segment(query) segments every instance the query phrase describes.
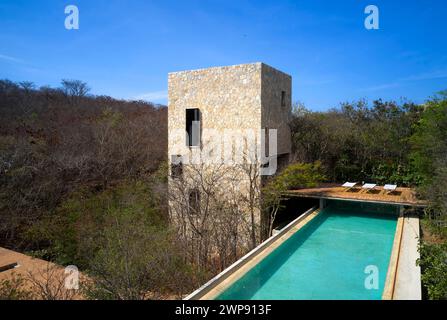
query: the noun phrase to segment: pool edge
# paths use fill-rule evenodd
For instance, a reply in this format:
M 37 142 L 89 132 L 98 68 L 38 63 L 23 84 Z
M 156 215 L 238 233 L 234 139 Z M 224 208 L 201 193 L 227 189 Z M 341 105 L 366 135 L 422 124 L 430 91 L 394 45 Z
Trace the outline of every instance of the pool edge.
M 319 208 L 315 206 L 305 212 L 286 226 L 278 233 L 271 237 L 249 252 L 213 278 L 183 299 L 184 300 L 210 300 L 215 298 L 232 284 L 239 279 L 262 260 L 275 249 L 317 216 L 321 211 Z
M 394 291 L 396 286 L 396 278 L 398 266 L 401 247 L 404 222 L 403 210 L 400 210 L 395 233 L 391 254 L 386 277 L 384 289 L 382 295 L 382 300 L 393 300 Z
M 393 293 L 393 300 L 422 300 L 421 269 L 417 262 L 420 258 L 420 254 L 418 249 L 420 238 L 420 228 L 419 217 L 413 214 L 405 215 L 403 222 L 403 232 L 401 244 L 400 253 L 397 269 L 394 292 Z

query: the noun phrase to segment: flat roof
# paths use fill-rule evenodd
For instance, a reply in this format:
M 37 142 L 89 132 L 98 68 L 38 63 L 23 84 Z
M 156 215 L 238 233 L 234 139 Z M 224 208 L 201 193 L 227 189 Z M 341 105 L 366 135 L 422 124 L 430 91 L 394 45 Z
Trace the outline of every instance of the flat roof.
M 253 62 L 249 63 L 244 63 L 231 65 L 221 66 L 214 66 L 199 68 L 187 70 L 183 70 L 168 72 L 168 75 L 172 75 L 184 73 L 195 72 L 199 72 L 206 71 L 214 69 L 227 69 L 234 68 L 251 65 L 254 65 L 262 67 L 263 66 L 270 68 L 287 76 L 291 78 L 291 75 L 274 67 L 263 62 Z
M 15 268 L 13 268 L 0 272 L 0 281 L 10 278 L 14 274 L 19 274 L 25 277 L 29 272 L 40 271 L 44 270 L 50 266 L 57 266 L 50 262 L 29 256 L 25 255 L 21 253 L 0 247 L 0 267 L 3 267 L 14 264 L 17 264 Z
M 306 188 L 293 190 L 289 190 L 286 194 L 289 196 L 326 199 L 356 201 L 378 203 L 399 205 L 420 207 L 424 207 L 428 204 L 426 202 L 417 198 L 415 190 L 411 188 L 399 187 L 395 191 L 390 193 L 382 188 L 384 186 L 378 186 L 373 190 L 369 191 L 362 189 L 359 187 L 349 190 L 341 186 L 327 185 L 316 187 L 317 188 Z
M 36 282 L 37 280 L 43 284 L 54 287 L 53 291 L 59 290 L 58 286 L 65 281 L 67 274 L 64 267 L 51 262 L 36 258 L 14 251 L 1 247 L 0 246 L 0 281 L 5 280 L 10 280 L 15 276 L 21 276 L 24 280 L 28 280 L 32 276 Z M 83 299 L 81 292 L 75 292 L 72 297 L 72 299 Z M 29 281 L 24 283 L 24 286 L 31 290 L 35 290 L 35 286 L 32 286 Z M 80 274 L 80 282 L 86 277 Z M 63 291 L 68 289 L 62 288 Z M 52 277 L 49 281 L 48 277 Z M 2 269 L 7 269 L 3 271 L 1 271 Z

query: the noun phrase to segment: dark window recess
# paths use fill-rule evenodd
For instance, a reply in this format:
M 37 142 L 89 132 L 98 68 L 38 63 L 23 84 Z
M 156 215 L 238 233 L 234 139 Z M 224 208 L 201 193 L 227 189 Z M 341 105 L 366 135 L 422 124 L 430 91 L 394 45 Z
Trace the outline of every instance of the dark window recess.
M 265 128 L 264 135 L 261 139 L 261 143 L 263 144 L 261 147 L 261 167 L 264 168 L 268 168 L 270 164 L 269 162 L 271 154 L 270 156 L 269 151 L 269 144 L 270 140 L 269 133 L 269 128 Z
M 285 91 L 281 91 L 281 106 L 284 107 L 286 106 L 286 93 Z
M 269 148 L 270 147 L 269 142 L 270 144 L 269 128 L 265 128 L 263 137 L 261 137 L 261 141 L 262 145 L 261 150 L 262 154 L 261 155 L 261 160 L 262 162 L 264 158 L 268 158 L 270 156 L 269 151 L 270 151 Z
M 190 214 L 195 215 L 199 214 L 200 210 L 200 194 L 199 190 L 195 189 L 192 189 L 189 194 L 189 209 Z
M 171 176 L 175 178 L 178 178 L 182 176 L 183 174 L 183 169 L 182 156 L 180 155 L 172 155 L 171 158 Z
M 278 170 L 276 171 L 279 171 L 286 167 L 287 167 L 288 163 L 289 165 L 290 160 L 290 156 L 287 152 L 286 154 L 282 154 L 278 155 L 277 160 L 277 166 Z
M 200 110 L 196 108 L 192 109 L 186 109 L 186 145 L 190 147 L 193 146 L 200 146 L 200 133 L 201 123 Z

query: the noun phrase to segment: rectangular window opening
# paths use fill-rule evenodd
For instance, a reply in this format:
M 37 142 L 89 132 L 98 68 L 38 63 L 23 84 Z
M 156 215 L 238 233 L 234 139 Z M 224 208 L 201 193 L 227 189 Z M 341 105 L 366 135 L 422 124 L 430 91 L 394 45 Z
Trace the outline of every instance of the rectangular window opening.
M 192 109 L 186 109 L 186 145 L 189 147 L 199 147 L 200 145 L 200 136 L 201 134 L 200 132 L 201 126 L 200 111 L 197 107 Z

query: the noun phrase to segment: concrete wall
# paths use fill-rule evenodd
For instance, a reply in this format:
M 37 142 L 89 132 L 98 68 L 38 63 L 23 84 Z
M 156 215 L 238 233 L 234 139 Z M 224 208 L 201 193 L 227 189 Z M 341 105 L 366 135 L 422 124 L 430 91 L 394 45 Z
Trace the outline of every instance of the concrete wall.
M 422 296 L 421 283 L 421 270 L 416 261 L 421 257 L 418 251 L 418 246 L 420 237 L 419 228 L 419 218 L 416 216 L 404 216 L 403 231 L 398 264 L 396 272 L 396 277 L 393 298 L 395 300 L 421 300 Z

